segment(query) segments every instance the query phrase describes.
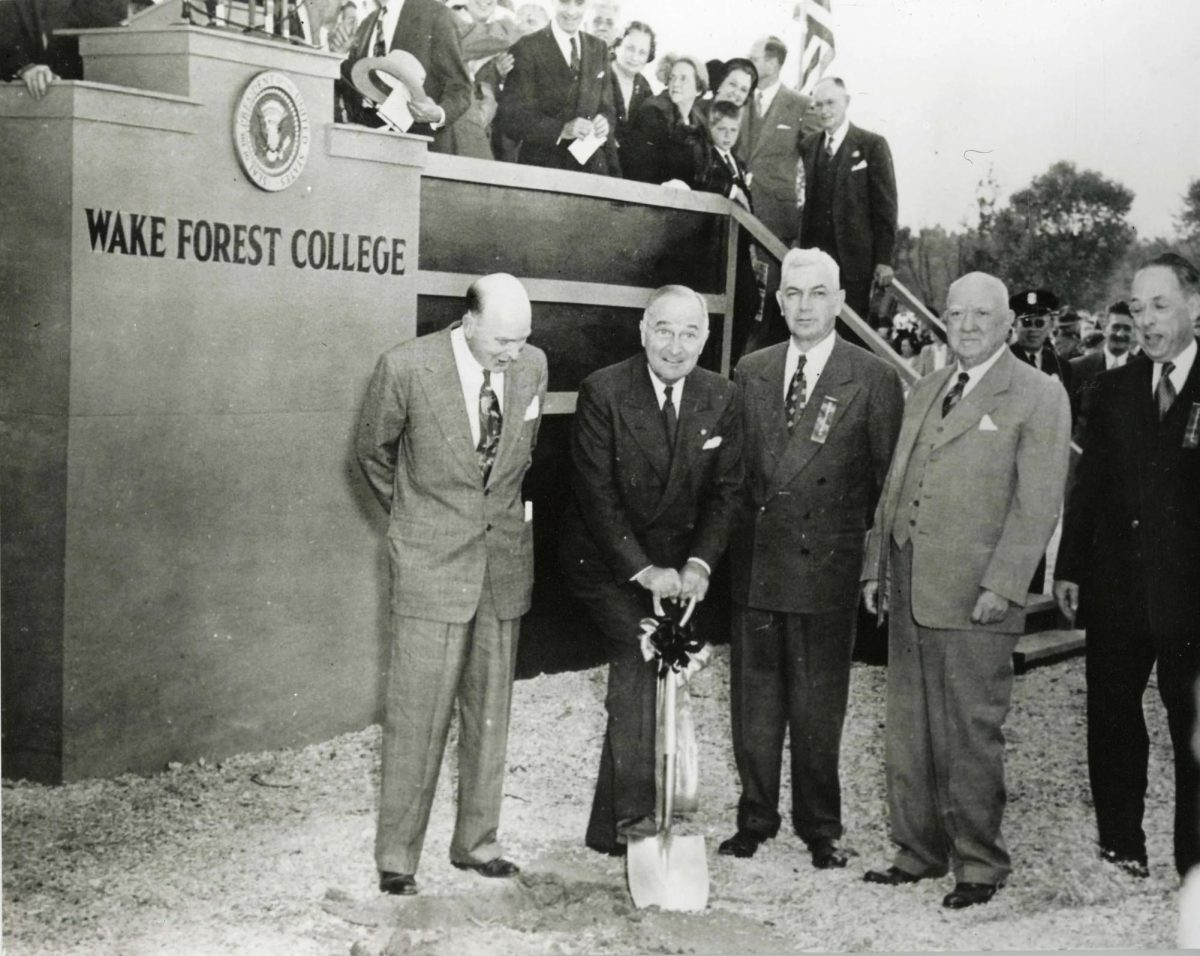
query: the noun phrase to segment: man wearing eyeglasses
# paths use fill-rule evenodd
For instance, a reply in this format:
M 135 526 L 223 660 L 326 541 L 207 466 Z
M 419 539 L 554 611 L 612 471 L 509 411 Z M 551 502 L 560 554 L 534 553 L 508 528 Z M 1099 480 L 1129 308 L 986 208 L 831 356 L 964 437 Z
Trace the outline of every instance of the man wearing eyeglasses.
M 1013 353 L 1020 359 L 1062 382 L 1069 396 L 1072 392 L 1072 377 L 1068 363 L 1060 359 L 1049 340 L 1054 314 L 1059 308 L 1059 300 L 1054 293 L 1043 289 L 1022 291 L 1010 297 L 1009 306 L 1016 315 L 1016 340 L 1012 346 Z

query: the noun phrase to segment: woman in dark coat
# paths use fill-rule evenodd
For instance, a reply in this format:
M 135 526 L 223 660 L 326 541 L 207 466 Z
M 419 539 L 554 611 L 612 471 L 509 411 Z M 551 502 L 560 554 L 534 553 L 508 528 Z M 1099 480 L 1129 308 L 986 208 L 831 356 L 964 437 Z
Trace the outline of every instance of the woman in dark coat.
M 707 88 L 706 71 L 697 57 L 685 56 L 673 57 L 666 90 L 646 99 L 633 115 L 622 159 L 622 167 L 626 178 L 653 183 L 680 182 L 693 189 L 705 169 L 709 147 L 706 125 L 698 105 L 700 96 Z
M 653 30 L 646 22 L 632 21 L 626 28 L 621 38 L 614 47 L 611 69 L 614 102 L 616 109 L 615 137 L 619 148 L 625 141 L 629 130 L 631 118 L 644 101 L 653 96 L 649 82 L 641 72 L 656 56 L 656 38 Z

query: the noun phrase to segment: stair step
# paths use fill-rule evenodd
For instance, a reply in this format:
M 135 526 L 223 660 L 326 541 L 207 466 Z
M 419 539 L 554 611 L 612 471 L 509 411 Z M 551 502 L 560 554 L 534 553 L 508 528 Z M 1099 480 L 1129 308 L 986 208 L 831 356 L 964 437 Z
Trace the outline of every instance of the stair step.
M 1064 630 L 1056 629 L 1024 634 L 1019 640 L 1014 655 L 1014 665 L 1017 672 L 1021 672 L 1036 664 L 1041 664 L 1082 653 L 1086 645 L 1084 630 Z
M 1027 596 L 1025 633 L 1035 633 L 1057 628 L 1062 624 L 1056 603 L 1051 595 L 1031 593 Z

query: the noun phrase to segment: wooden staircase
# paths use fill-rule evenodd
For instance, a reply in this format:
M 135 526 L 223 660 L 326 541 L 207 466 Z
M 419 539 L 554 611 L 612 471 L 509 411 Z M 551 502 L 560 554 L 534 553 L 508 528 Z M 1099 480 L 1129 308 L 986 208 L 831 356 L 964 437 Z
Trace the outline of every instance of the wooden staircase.
M 1014 654 L 1014 665 L 1017 673 L 1023 673 L 1032 667 L 1055 662 L 1083 653 L 1085 646 L 1085 631 L 1065 628 L 1053 596 L 1040 594 L 1030 594 L 1027 607 L 1026 632 L 1020 639 Z

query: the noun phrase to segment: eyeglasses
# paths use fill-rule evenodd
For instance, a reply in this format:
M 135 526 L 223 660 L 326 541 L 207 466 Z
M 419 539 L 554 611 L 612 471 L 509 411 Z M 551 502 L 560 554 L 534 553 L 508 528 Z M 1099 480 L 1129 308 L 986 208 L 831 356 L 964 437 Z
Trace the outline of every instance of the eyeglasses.
M 1045 316 L 1022 316 L 1018 320 L 1022 328 L 1034 328 L 1041 329 L 1045 327 L 1048 321 Z

